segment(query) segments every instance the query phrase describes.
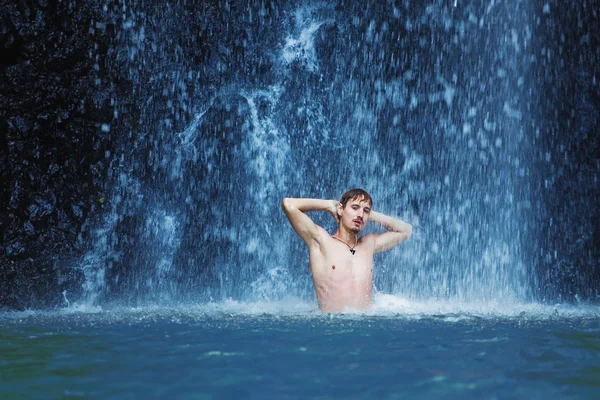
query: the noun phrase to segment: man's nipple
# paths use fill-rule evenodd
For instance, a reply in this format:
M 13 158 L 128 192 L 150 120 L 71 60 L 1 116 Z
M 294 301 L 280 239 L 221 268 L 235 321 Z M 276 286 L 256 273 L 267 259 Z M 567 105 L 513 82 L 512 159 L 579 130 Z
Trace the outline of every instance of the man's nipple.
M 335 269 L 336 268 L 335 265 L 332 265 L 332 269 Z

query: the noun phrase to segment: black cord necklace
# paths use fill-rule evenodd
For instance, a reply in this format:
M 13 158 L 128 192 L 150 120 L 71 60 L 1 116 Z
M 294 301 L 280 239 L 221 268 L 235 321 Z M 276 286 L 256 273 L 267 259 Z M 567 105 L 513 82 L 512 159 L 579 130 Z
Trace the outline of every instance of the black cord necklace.
M 332 235 L 333 238 L 345 244 L 349 249 L 353 256 L 355 253 L 355 248 L 357 245 L 357 237 L 355 240 L 355 245 L 352 247 L 347 243 L 339 238 Z

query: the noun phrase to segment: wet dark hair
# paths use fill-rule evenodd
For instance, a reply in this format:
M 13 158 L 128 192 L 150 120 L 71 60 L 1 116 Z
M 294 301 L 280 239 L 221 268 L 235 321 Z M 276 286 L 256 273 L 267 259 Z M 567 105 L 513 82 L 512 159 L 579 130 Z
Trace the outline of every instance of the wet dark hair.
M 368 201 L 373 208 L 373 202 L 372 197 L 364 190 L 359 188 L 355 188 L 349 190 L 342 195 L 340 202 L 342 204 L 342 208 L 345 208 L 347 202 L 351 200 L 358 199 L 362 201 Z

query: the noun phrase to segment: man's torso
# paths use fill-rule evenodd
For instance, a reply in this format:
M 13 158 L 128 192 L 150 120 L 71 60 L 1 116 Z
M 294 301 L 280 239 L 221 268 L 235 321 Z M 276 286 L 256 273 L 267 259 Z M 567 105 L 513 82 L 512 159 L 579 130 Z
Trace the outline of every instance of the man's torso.
M 322 311 L 335 312 L 343 311 L 348 308 L 352 309 L 363 310 L 371 307 L 372 297 L 373 249 L 373 241 L 369 235 L 361 237 L 356 245 L 354 255 L 346 244 L 335 239 L 322 228 L 318 227 L 320 238 L 320 245 L 316 245 L 309 249 L 310 266 L 319 306 Z

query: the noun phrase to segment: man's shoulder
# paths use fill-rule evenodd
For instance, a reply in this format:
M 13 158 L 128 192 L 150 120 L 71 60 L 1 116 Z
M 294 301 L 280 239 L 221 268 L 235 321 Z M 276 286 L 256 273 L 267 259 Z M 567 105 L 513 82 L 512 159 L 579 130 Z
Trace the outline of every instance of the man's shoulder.
M 359 243 L 360 243 L 364 246 L 366 246 L 373 247 L 379 234 L 374 233 L 370 233 L 362 236 L 359 239 Z
M 359 238 L 359 242 L 363 242 L 364 243 L 368 242 L 372 242 L 376 240 L 376 239 L 379 234 L 371 233 L 363 235 Z

